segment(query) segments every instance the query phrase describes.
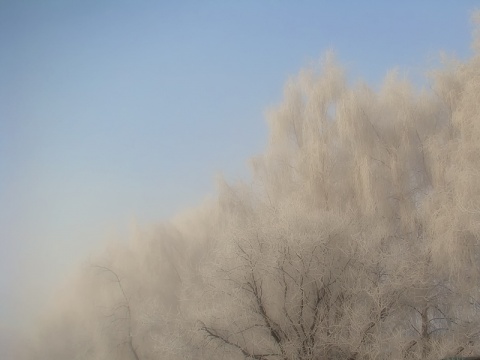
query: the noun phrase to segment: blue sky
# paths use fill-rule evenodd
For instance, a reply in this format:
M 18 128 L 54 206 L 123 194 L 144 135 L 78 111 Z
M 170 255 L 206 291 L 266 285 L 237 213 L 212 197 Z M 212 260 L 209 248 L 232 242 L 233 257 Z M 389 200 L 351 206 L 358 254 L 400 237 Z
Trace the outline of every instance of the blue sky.
M 468 16 L 480 1 L 267 1 L 190 1 L 62 0 L 54 1 L 0 0 L 0 299 L 0 317 L 9 326 L 27 321 L 74 264 L 86 258 L 92 250 L 101 248 L 106 238 L 125 239 L 133 219 L 144 225 L 167 219 L 183 208 L 197 204 L 214 189 L 214 175 L 222 171 L 231 180 L 248 176 L 246 159 L 262 151 L 266 141 L 267 131 L 263 114 L 267 108 L 280 102 L 284 82 L 303 67 L 316 61 L 329 49 L 333 49 L 352 79 L 360 78 L 377 85 L 389 69 L 397 67 L 408 72 L 420 85 L 422 72 L 435 64 L 440 50 L 464 58 L 470 56 L 471 28 Z

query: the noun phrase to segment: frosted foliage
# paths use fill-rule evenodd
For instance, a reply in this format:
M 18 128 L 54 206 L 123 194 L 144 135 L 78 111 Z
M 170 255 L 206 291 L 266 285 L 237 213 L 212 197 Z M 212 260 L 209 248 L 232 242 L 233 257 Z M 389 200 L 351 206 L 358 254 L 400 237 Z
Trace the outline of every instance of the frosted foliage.
M 265 153 L 253 160 L 254 182 L 250 195 L 244 188 L 229 187 L 229 195 L 235 205 L 224 215 L 230 219 L 213 263 L 207 264 L 203 276 L 206 282 L 204 318 L 199 325 L 210 343 L 236 351 L 238 356 L 261 359 L 372 358 L 435 358 L 458 354 L 467 355 L 479 351 L 477 325 L 478 267 L 480 143 L 478 112 L 480 66 L 476 58 L 467 63 L 451 62 L 433 75 L 432 93 L 415 91 L 409 83 L 394 72 L 388 74 L 380 91 L 375 92 L 364 84 L 348 85 L 340 68 L 328 56 L 320 71 L 313 69 L 302 72 L 287 83 L 283 103 L 269 113 L 270 138 Z
M 438 359 L 448 356 L 469 356 L 480 353 L 479 311 L 480 159 L 480 59 L 476 56 L 465 62 L 446 60 L 443 68 L 432 72 L 429 90 L 418 91 L 396 72 L 388 73 L 378 92 L 361 82 L 351 85 L 331 53 L 322 62 L 290 79 L 285 88 L 283 102 L 268 112 L 269 138 L 265 152 L 252 159 L 252 182 L 230 184 L 220 177 L 217 182 L 217 195 L 203 204 L 151 229 L 138 229 L 129 243 L 111 245 L 103 254 L 93 257 L 59 294 L 37 329 L 19 350 L 18 359 L 217 359 L 302 360 L 325 359 Z

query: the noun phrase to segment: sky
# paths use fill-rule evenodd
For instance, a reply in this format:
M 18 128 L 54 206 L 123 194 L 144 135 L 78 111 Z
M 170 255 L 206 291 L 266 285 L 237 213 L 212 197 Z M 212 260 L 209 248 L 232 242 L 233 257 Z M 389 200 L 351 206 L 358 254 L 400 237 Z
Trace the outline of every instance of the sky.
M 470 14 L 480 1 L 435 0 L 427 1 L 240 1 L 0 0 L 0 333 L 28 322 L 76 265 L 110 241 L 126 241 L 132 224 L 146 226 L 166 220 L 183 209 L 196 205 L 215 191 L 214 177 L 221 172 L 231 181 L 249 178 L 247 160 L 262 151 L 268 139 L 264 111 L 280 103 L 285 82 L 302 68 L 316 62 L 329 50 L 333 50 L 351 79 L 361 78 L 374 86 L 379 84 L 389 69 L 397 68 L 411 76 L 417 85 L 424 84 L 423 72 L 436 64 L 440 51 L 465 59 L 470 56 L 471 31 Z

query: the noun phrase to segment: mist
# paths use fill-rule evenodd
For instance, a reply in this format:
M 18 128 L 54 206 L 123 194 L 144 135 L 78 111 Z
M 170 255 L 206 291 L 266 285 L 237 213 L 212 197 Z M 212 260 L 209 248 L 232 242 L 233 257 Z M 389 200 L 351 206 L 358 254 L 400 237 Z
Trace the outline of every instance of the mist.
M 429 70 L 424 88 L 397 70 L 387 73 L 380 85 L 353 79 L 331 51 L 286 81 L 281 102 L 264 112 L 269 134 L 263 150 L 248 159 L 249 176 L 218 175 L 213 185 L 200 187 L 212 193 L 196 197 L 197 205 L 163 216 L 164 220 L 140 219 L 121 226 L 112 219 L 112 233 L 99 240 L 86 222 L 84 234 L 90 250 L 81 261 L 61 258 L 72 269 L 55 277 L 55 287 L 39 281 L 28 295 L 48 298 L 45 306 L 30 298 L 35 316 L 27 315 L 16 331 L 0 328 L 1 346 L 12 359 L 134 359 L 305 359 L 438 359 L 450 356 L 472 356 L 480 354 L 480 287 L 479 241 L 480 237 L 480 138 L 479 107 L 480 61 L 478 32 L 474 30 L 473 55 L 466 60 L 444 56 L 440 65 Z M 93 198 L 88 199 L 93 212 L 109 211 L 108 206 L 99 210 Z M 35 271 L 28 267 L 29 277 L 23 281 L 35 284 Z M 65 232 L 71 231 L 66 221 Z

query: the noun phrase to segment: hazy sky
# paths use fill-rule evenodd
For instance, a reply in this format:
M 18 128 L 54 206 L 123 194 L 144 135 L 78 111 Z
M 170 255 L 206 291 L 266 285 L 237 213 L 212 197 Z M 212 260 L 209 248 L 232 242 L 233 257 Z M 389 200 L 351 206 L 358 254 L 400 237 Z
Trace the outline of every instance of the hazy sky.
M 329 49 L 333 49 L 353 80 L 359 77 L 377 85 L 387 70 L 396 67 L 408 71 L 419 85 L 422 71 L 431 66 L 441 49 L 464 58 L 470 55 L 471 28 L 468 15 L 480 1 L 439 1 L 240 1 L 0 0 L 0 323 L 7 327 L 25 321 L 71 268 L 72 264 L 86 258 L 91 250 L 101 248 L 105 238 L 117 233 L 119 238 L 126 238 L 129 225 L 135 218 L 141 225 L 158 222 L 189 206 L 198 204 L 206 194 L 214 192 L 214 175 L 222 171 L 230 179 L 248 176 L 245 160 L 261 151 L 267 140 L 263 111 L 280 101 L 284 82 L 301 68 L 317 60 Z

